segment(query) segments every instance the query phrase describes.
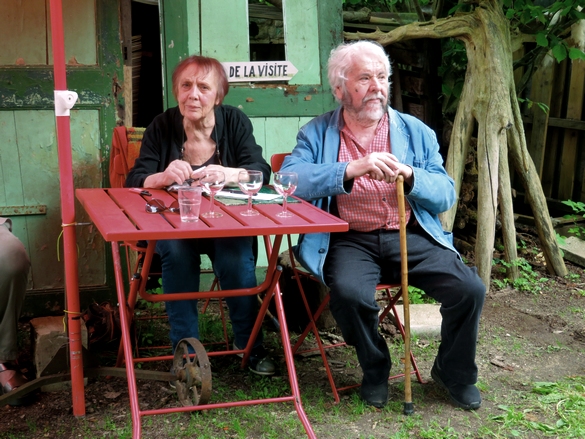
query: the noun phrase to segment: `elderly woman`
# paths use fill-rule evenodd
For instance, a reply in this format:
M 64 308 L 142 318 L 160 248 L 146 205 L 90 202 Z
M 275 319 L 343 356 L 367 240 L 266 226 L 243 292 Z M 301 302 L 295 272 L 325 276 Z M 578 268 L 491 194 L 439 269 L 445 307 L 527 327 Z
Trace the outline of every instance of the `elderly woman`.
M 262 156 L 262 149 L 255 140 L 251 123 L 247 116 L 237 108 L 221 104 L 229 89 L 227 77 L 221 64 L 216 59 L 200 56 L 191 56 L 179 63 L 172 76 L 173 93 L 179 106 L 171 108 L 155 118 L 145 131 L 139 156 L 126 181 L 126 187 L 162 188 L 175 183 L 181 183 L 196 174 L 199 168 L 206 166 L 206 170 L 220 170 L 226 175 L 226 184 L 236 184 L 240 170 L 260 170 L 264 176 L 264 184 L 268 183 L 271 169 Z M 209 255 L 222 289 L 250 288 L 256 286 L 255 261 L 252 236 L 231 238 L 176 240 L 159 240 L 156 249 L 161 258 L 163 289 L 166 293 L 199 291 L 201 254 Z M 174 348 L 181 339 L 189 337 L 199 338 L 197 300 L 165 302 L 171 327 L 170 336 Z M 256 296 L 226 298 L 235 339 L 235 348 L 242 348 L 246 346 L 257 316 Z M 262 344 L 261 332 L 253 348 L 249 363 L 251 371 L 261 375 L 273 375 L 276 366 L 267 356 Z

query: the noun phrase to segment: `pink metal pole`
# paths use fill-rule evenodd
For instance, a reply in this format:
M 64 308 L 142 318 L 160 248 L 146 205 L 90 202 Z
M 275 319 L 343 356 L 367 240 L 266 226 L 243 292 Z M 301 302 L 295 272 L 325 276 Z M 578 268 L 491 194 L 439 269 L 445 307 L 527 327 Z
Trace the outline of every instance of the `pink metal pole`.
M 80 313 L 78 267 L 75 221 L 74 190 L 72 166 L 70 127 L 70 116 L 56 116 L 61 202 L 61 209 L 64 251 L 66 308 L 68 327 L 72 393 L 73 413 L 75 417 L 85 416 L 85 404 Z M 55 91 L 67 91 L 65 61 L 64 38 L 61 0 L 50 0 L 50 9 Z

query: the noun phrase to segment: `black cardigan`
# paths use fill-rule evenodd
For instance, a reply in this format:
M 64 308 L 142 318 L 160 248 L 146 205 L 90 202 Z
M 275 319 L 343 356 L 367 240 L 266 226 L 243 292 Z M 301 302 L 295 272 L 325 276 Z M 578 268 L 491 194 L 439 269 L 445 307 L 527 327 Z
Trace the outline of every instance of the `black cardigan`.
M 145 131 L 140 150 L 140 154 L 128 175 L 125 183 L 125 187 L 143 187 L 145 178 L 155 173 L 163 172 L 173 160 L 179 159 L 182 146 L 186 138 L 183 123 L 183 117 L 178 107 L 172 107 L 156 117 Z M 212 138 L 216 142 L 222 166 L 262 171 L 264 175 L 264 184 L 269 184 L 271 169 L 262 156 L 262 148 L 256 143 L 253 133 L 253 128 L 249 119 L 240 109 L 227 105 L 221 105 L 215 108 L 215 128 L 212 133 Z

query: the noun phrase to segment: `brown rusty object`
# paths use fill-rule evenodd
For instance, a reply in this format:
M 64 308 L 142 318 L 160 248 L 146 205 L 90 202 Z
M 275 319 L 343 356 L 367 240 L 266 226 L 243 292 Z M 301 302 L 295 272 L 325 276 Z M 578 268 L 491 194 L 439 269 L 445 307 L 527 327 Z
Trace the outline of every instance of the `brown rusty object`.
M 207 404 L 211 396 L 212 384 L 211 368 L 207 354 L 204 347 L 199 340 L 192 338 L 186 338 L 179 341 L 175 351 L 172 369 L 177 377 L 175 384 L 179 400 L 183 406 L 194 406 Z M 189 354 L 189 346 L 194 351 L 195 355 Z

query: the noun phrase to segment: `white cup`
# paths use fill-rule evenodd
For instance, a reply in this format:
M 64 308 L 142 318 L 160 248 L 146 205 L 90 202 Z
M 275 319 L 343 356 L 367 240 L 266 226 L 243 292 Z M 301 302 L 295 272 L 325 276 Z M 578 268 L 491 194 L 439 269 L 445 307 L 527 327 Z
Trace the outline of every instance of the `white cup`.
M 181 222 L 197 222 L 199 218 L 202 194 L 202 190 L 201 186 L 181 186 L 178 190 L 178 198 L 180 211 Z

